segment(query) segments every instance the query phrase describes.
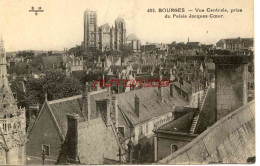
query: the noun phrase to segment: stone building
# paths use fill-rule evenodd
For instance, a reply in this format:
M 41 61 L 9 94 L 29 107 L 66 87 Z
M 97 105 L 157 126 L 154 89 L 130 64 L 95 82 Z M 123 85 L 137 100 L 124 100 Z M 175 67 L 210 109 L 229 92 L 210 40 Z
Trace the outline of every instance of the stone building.
M 114 49 L 112 50 L 121 50 L 123 49 L 126 42 L 126 27 L 125 22 L 123 18 L 119 17 L 115 20 L 115 26 L 110 27 L 107 23 L 99 27 L 97 23 L 97 15 L 96 11 L 85 10 L 84 15 L 84 42 L 83 42 L 85 47 L 90 47 L 99 49 L 103 51 Z
M 252 57 L 248 56 L 230 55 L 216 55 L 211 57 L 216 65 L 215 76 L 216 85 L 215 92 L 215 98 L 216 104 L 215 108 L 207 109 L 216 113 L 209 117 L 214 117 L 215 124 L 207 128 L 201 129 L 201 133 L 189 143 L 165 157 L 158 162 L 160 164 L 190 164 L 188 163 L 197 164 L 222 163 L 248 163 L 251 159 L 255 158 L 255 113 L 254 100 L 248 103 L 247 92 L 248 88 L 247 86 L 248 62 L 252 61 Z M 197 117 L 199 123 L 201 117 L 202 116 Z
M 133 52 L 140 52 L 141 50 L 141 43 L 140 38 L 139 40 L 135 34 L 131 34 L 127 37 L 126 42 L 128 49 L 132 51 Z
M 173 86 L 168 87 L 161 87 L 157 88 L 151 87 L 143 88 L 123 93 L 116 94 L 115 96 L 118 102 L 119 122 L 120 133 L 122 134 L 122 144 L 126 147 L 131 139 L 134 148 L 132 161 L 137 163 L 142 162 L 148 162 L 148 163 L 153 161 L 153 130 L 172 120 L 172 112 L 175 106 L 187 106 L 188 102 L 181 97 Z
M 222 39 L 216 43 L 216 48 L 219 49 L 223 49 L 233 51 L 244 49 L 251 50 L 253 47 L 253 38 L 241 38 L 240 37 L 236 38 Z
M 28 140 L 26 148 L 27 150 L 27 155 L 30 159 L 27 164 L 38 164 L 42 162 L 42 148 L 46 147 L 47 149 L 45 157 L 45 162 L 52 165 L 56 163 L 58 159 L 61 154 L 62 146 L 65 142 L 67 135 L 68 126 L 68 122 L 69 118 L 67 118 L 67 114 L 77 114 L 79 118 L 83 119 L 87 119 L 86 123 L 80 123 L 85 125 L 84 130 L 93 130 L 87 126 L 93 122 L 94 124 L 88 126 L 99 126 L 103 131 L 104 127 L 102 123 L 102 119 L 97 120 L 96 116 L 96 107 L 95 100 L 99 100 L 107 98 L 107 91 L 95 91 L 93 92 L 86 92 L 88 96 L 84 95 L 79 95 L 50 101 L 46 100 L 42 106 L 38 117 L 34 124 L 30 133 L 28 133 Z M 100 163 L 100 162 L 102 155 L 95 157 L 100 159 L 96 163 Z M 85 164 L 91 164 L 86 161 Z M 85 96 L 89 99 L 86 101 Z
M 195 138 L 203 131 L 208 127 L 209 127 L 215 123 L 215 113 L 214 109 L 215 105 L 215 94 L 214 96 L 215 89 L 210 89 L 206 91 L 203 95 L 202 99 L 199 104 L 199 107 L 195 108 L 185 107 L 175 107 L 173 114 L 174 119 L 170 122 L 160 127 L 153 132 L 155 133 L 154 140 L 154 153 L 155 161 L 161 160 L 171 154 L 180 149 L 190 142 Z
M 64 54 L 62 55 L 58 55 L 46 56 L 42 57 L 42 64 L 40 64 L 41 68 L 46 69 L 52 69 L 59 70 L 66 74 L 67 76 L 71 74 L 74 71 L 81 71 L 84 69 L 84 65 L 83 62 L 84 62 L 82 57 L 76 57 L 73 55 Z
M 26 161 L 25 153 L 26 133 L 26 128 L 25 109 L 18 109 L 17 104 L 12 93 L 12 92 L 8 83 L 6 66 L 7 64 L 6 59 L 6 55 L 3 43 L 1 40 L 0 47 L 0 102 L 1 100 L 0 107 L 0 165 L 24 165 Z

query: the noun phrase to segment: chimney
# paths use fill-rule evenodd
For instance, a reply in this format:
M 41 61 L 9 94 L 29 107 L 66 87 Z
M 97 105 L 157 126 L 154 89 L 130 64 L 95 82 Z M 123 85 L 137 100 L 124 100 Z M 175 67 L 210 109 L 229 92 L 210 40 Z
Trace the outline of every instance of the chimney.
M 105 81 L 105 77 L 103 72 L 102 76 L 101 87 L 105 88 L 104 87 Z
M 101 85 L 100 80 L 96 85 L 97 92 L 98 91 L 102 90 L 101 89 Z
M 111 115 L 111 116 L 112 122 L 113 122 L 115 127 L 118 128 L 118 102 L 115 95 L 113 93 L 112 100 L 112 107 L 111 112 L 112 110 Z
M 173 97 L 173 84 L 170 84 L 170 96 Z
M 128 149 L 128 158 L 127 158 L 129 163 L 132 163 L 133 161 L 133 155 L 134 149 L 134 145 L 131 139 L 131 137 L 127 145 Z
M 82 101 L 82 113 L 84 117 L 84 119 L 88 121 L 89 119 L 90 121 L 90 111 L 91 113 L 90 104 L 90 93 L 89 95 L 90 89 L 87 81 L 84 87 L 83 86 L 84 90 L 83 88 Z
M 135 108 L 134 109 L 136 110 L 134 110 L 138 118 L 139 118 L 139 111 L 140 105 L 139 96 L 138 98 L 136 94 L 135 96 L 135 100 L 134 98 L 135 104 Z
M 111 126 L 112 125 L 111 122 L 111 103 L 112 103 L 110 99 L 105 99 L 106 104 L 105 111 L 105 118 L 107 126 Z
M 68 126 L 67 133 L 68 145 L 68 149 L 70 153 L 68 153 L 68 158 L 74 162 L 77 163 L 78 161 L 78 125 L 80 116 L 77 114 L 67 114 Z
M 215 70 L 215 82 L 216 86 L 215 90 L 216 96 L 216 115 L 215 120 L 217 121 L 238 108 L 247 103 L 247 82 L 248 66 L 248 62 L 252 61 L 253 56 L 233 55 L 228 56 L 224 55 L 215 55 L 213 59 L 216 67 Z
M 48 101 L 48 95 L 46 91 L 45 96 L 45 101 Z
M 163 101 L 163 90 L 161 86 L 162 76 L 160 73 L 159 85 L 158 88 L 158 95 L 161 101 Z

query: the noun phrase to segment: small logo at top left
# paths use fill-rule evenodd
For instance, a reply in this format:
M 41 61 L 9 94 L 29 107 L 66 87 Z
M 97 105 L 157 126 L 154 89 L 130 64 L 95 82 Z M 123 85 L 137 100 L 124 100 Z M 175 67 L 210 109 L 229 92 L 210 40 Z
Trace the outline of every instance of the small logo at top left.
M 43 7 L 34 8 L 36 7 L 30 7 L 32 8 L 28 11 L 30 12 L 34 12 L 36 16 L 37 16 L 39 12 L 43 12 L 45 11 L 41 8 Z

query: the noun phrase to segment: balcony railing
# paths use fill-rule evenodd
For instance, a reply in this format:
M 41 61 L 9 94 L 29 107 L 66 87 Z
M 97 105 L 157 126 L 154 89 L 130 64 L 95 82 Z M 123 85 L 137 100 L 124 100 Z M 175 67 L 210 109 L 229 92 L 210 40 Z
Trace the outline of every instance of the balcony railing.
M 0 128 L 2 133 L 0 133 L 1 134 L 7 135 L 9 134 L 16 133 L 18 131 L 24 131 L 25 133 L 26 123 L 25 114 L 25 110 L 23 109 L 19 109 L 19 114 L 17 114 L 17 116 L 11 118 L 1 119 L 0 120 Z

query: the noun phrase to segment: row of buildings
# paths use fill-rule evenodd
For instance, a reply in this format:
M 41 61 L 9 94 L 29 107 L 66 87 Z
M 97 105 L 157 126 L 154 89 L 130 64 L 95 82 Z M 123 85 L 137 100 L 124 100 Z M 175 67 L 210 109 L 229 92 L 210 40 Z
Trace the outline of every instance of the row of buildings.
M 140 163 L 147 163 L 156 162 L 165 163 L 166 158 L 184 147 L 195 139 L 217 121 L 240 106 L 248 101 L 242 96 L 247 96 L 247 89 L 238 89 L 248 84 L 247 70 L 244 66 L 242 71 L 233 67 L 218 67 L 216 71 L 214 63 L 220 64 L 233 61 L 235 57 L 218 56 L 213 62 L 206 56 L 189 56 L 175 58 L 165 57 L 160 58 L 155 56 L 153 60 L 149 59 L 150 56 L 135 56 L 128 59 L 126 69 L 120 64 L 109 64 L 108 73 L 101 73 L 108 78 L 129 79 L 129 78 L 146 80 L 152 78 L 159 79 L 169 79 L 171 83 L 169 87 L 147 88 L 134 87 L 129 90 L 119 90 L 118 86 L 92 90 L 89 83 L 84 88 L 81 95 L 49 101 L 46 99 L 40 109 L 35 122 L 28 133 L 27 148 L 27 164 L 35 164 L 43 161 L 47 164 L 70 164 L 74 163 L 91 164 Z M 3 142 L 8 141 L 8 136 L 14 138 L 15 133 L 24 135 L 25 125 L 18 131 L 15 126 L 20 124 L 19 119 L 20 113 L 15 114 L 11 113 L 9 118 L 15 117 L 17 124 L 11 119 L 9 127 L 4 128 L 10 122 L 3 122 L 4 138 Z M 19 149 L 24 149 L 25 140 L 15 146 L 7 146 L 5 153 L 19 153 Z M 20 158 L 13 160 L 3 158 L 2 163 L 9 163 L 13 164 L 24 162 L 25 154 L 21 153 Z M 6 69 L 5 56 L 2 56 L 1 71 L 4 79 Z M 4 89 L 9 86 L 4 83 L 2 97 L 4 102 L 7 94 L 12 92 Z M 242 85 L 232 86 L 239 78 Z M 4 120 L 12 109 L 8 108 L 3 118 Z M 116 62 L 121 60 L 112 58 L 110 62 Z M 215 78 L 219 86 L 215 91 Z M 213 103 L 216 95 L 217 102 L 215 107 Z M 70 62 L 81 65 L 80 58 L 78 62 Z M 64 62 L 56 58 L 58 64 Z M 46 67 L 54 67 L 57 65 L 47 65 Z M 217 71 L 217 78 L 213 77 Z M 246 60 L 240 63 L 249 63 Z M 228 75 L 233 72 L 232 78 Z M 238 56 L 242 61 L 244 57 Z M 7 98 L 9 102 L 14 100 Z M 7 79 L 1 81 L 6 83 Z M 242 94 L 236 92 L 241 90 Z M 7 108 L 4 103 L 3 108 Z M 21 121 L 25 120 L 24 116 Z
M 237 37 L 239 38 L 234 38 L 222 39 L 216 43 L 216 48 L 219 49 L 223 49 L 232 51 L 243 50 L 243 49 L 248 50 L 253 50 L 253 45 L 254 41 L 253 38 L 243 38 Z
M 12 93 L 7 79 L 6 56 L 2 41 L 0 48 L 0 111 L 0 158 L 0 164 L 25 164 L 25 156 L 27 156 L 27 164 L 94 164 L 149 163 L 158 162 L 163 164 L 174 163 L 183 163 L 187 160 L 200 163 L 206 163 L 222 161 L 231 162 L 241 157 L 240 162 L 255 155 L 252 146 L 254 135 L 254 109 L 251 103 L 247 104 L 249 83 L 249 75 L 247 65 L 252 59 L 248 56 L 235 55 L 229 56 L 224 55 L 208 56 L 197 54 L 201 48 L 207 49 L 211 47 L 195 42 L 168 45 L 162 44 L 148 44 L 142 47 L 139 39 L 134 35 L 126 36 L 126 30 L 124 20 L 119 17 L 115 22 L 115 28 L 106 24 L 100 27 L 97 26 L 97 14 L 93 11 L 85 11 L 84 16 L 84 45 L 105 51 L 113 49 L 122 50 L 129 46 L 133 52 L 139 52 L 142 48 L 144 54 L 138 54 L 125 58 L 108 55 L 104 61 L 99 60 L 91 66 L 81 58 L 66 54 L 42 57 L 38 66 L 38 70 L 51 69 L 64 71 L 69 76 L 85 80 L 81 95 L 74 96 L 48 101 L 47 96 L 42 104 L 36 107 L 36 117 L 35 122 L 30 124 L 27 136 L 25 130 L 26 126 L 25 109 L 18 109 L 15 97 L 20 89 L 25 93 L 24 81 L 19 78 L 11 82 L 11 88 L 16 89 Z M 108 83 L 111 79 L 124 80 L 140 80 L 144 82 L 148 80 L 154 80 L 153 84 L 160 80 L 170 80 L 169 87 L 151 87 L 131 86 L 126 88 L 121 84 L 113 84 L 109 87 L 92 87 L 93 79 L 105 79 Z M 252 151 L 243 157 L 231 154 L 235 157 L 231 160 L 224 158 L 223 146 L 232 149 L 223 143 L 218 141 L 215 137 L 224 142 L 230 134 L 237 139 L 240 135 L 244 138 L 239 145 Z M 169 50 L 183 51 L 184 47 L 188 48 L 196 55 L 175 57 L 168 56 Z M 238 122 L 233 129 L 229 122 L 225 117 L 234 112 Z M 213 124 L 222 119 L 227 125 L 220 129 Z M 27 74 L 32 74 L 28 59 L 25 63 Z M 242 113 L 236 113 L 238 108 L 249 105 L 247 108 L 242 107 Z M 215 131 L 204 139 L 203 133 L 211 133 Z M 226 49 L 240 48 L 240 47 L 222 47 Z M 214 146 L 210 144 L 210 140 L 215 140 Z M 193 151 L 191 145 L 199 147 Z M 234 130 L 238 135 L 231 134 Z M 201 145 L 196 145 L 195 139 Z

